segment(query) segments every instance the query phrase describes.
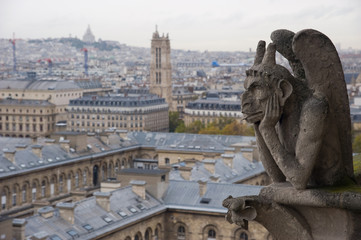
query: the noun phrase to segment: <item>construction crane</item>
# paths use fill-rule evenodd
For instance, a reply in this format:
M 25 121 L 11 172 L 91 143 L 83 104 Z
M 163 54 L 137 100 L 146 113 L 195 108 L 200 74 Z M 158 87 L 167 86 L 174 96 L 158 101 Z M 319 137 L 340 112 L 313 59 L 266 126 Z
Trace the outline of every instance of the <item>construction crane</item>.
M 16 67 L 16 45 L 15 43 L 17 39 L 15 39 L 15 33 L 13 33 L 13 39 L 9 39 L 9 41 L 12 45 L 13 51 L 13 72 L 15 73 L 17 72 Z
M 43 59 L 39 59 L 37 62 L 39 63 L 45 61 L 48 63 L 48 75 L 52 75 L 52 68 L 53 64 L 51 59 L 49 58 L 45 58 Z
M 87 77 L 88 75 L 88 50 L 87 48 L 84 48 L 80 50 L 84 52 L 84 72 Z

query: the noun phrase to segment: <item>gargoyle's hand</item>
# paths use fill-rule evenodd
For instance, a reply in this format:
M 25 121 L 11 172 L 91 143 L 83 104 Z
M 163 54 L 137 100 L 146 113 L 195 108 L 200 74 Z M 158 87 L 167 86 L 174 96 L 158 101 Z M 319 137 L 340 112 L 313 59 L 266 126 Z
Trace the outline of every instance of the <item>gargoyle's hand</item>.
M 274 128 L 281 116 L 281 109 L 278 97 L 276 94 L 273 94 L 272 97 L 269 98 L 267 102 L 265 110 L 265 114 L 261 122 L 259 127 L 260 131 L 265 130 L 270 128 Z

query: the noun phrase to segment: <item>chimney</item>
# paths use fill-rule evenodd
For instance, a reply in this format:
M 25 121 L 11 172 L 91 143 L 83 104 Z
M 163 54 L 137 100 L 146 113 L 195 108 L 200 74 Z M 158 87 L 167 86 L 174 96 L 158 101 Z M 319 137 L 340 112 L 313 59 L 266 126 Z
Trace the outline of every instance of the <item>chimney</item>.
M 94 192 L 93 195 L 94 195 L 96 199 L 96 203 L 104 209 L 105 211 L 110 212 L 110 198 L 112 195 L 112 193 L 110 192 Z
M 192 167 L 186 167 L 188 166 L 182 167 L 184 166 L 180 167 L 179 166 L 179 170 L 182 177 L 186 180 L 190 180 L 191 175 Z
M 13 239 L 25 240 L 25 229 L 27 222 L 25 219 L 18 219 L 14 218 L 12 222 L 13 230 Z
M 101 140 L 104 144 L 109 145 L 109 135 L 107 134 L 101 134 L 100 137 Z
M 60 145 L 62 149 L 66 151 L 68 153 L 69 153 L 70 147 L 70 143 L 69 145 L 70 141 L 68 140 L 59 140 Z
M 99 191 L 104 192 L 110 192 L 118 189 L 121 188 L 121 182 L 115 179 L 109 179 L 105 181 L 103 181 L 99 184 L 101 184 L 101 190 Z
M 42 146 L 40 145 L 33 145 L 32 148 L 32 152 L 37 156 L 40 158 L 42 158 Z
M 143 199 L 145 200 L 146 198 L 146 192 L 145 187 L 147 183 L 145 182 L 147 181 L 132 180 L 133 181 L 130 181 L 131 186 L 132 184 L 132 191 Z
M 215 174 L 215 168 L 216 160 L 212 159 L 205 159 L 202 161 L 204 164 L 205 169 L 209 171 L 211 174 Z
M 119 136 L 120 137 L 123 139 L 127 139 L 127 137 L 128 131 L 126 130 L 116 130 L 116 132 Z
M 206 192 L 207 190 L 207 181 L 203 178 L 198 181 L 199 189 L 199 194 L 201 198 Z
M 4 155 L 4 157 L 13 163 L 15 163 L 15 155 L 16 151 L 15 150 L 11 150 L 5 149 L 4 151 L 3 149 Z
M 233 168 L 233 162 L 234 154 L 222 154 L 221 156 L 223 161 L 225 165 L 231 168 Z
M 55 143 L 55 139 L 45 139 L 45 144 L 47 145 L 51 145 Z
M 215 174 L 211 176 L 210 177 L 211 181 L 214 182 L 218 182 L 220 178 L 220 175 L 216 174 Z
M 41 231 L 36 233 L 32 236 L 31 240 L 44 240 L 48 239 L 49 235 L 45 232 L 43 231 Z
M 16 151 L 25 150 L 27 146 L 26 144 L 19 144 L 15 145 L 15 147 Z
M 60 202 L 56 204 L 56 207 L 59 208 L 60 217 L 61 217 L 65 220 L 71 224 L 74 224 L 74 210 L 76 206 L 75 203 L 66 203 Z
M 233 147 L 228 147 L 224 148 L 224 153 L 227 154 L 234 154 L 235 152 L 235 148 Z
M 193 167 L 195 165 L 196 161 L 197 160 L 193 158 L 191 159 L 187 159 L 183 161 L 186 163 L 186 167 Z
M 46 206 L 46 207 L 39 208 L 38 211 L 39 215 L 46 219 L 53 217 L 54 213 L 54 208 L 50 206 Z

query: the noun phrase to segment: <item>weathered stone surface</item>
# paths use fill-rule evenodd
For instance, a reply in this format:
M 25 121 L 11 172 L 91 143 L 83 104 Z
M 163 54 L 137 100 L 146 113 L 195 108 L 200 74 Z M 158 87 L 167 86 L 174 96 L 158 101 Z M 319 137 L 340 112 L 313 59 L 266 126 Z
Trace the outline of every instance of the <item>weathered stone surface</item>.
M 276 240 L 299 239 L 330 240 L 347 239 L 352 240 L 361 239 L 361 213 L 361 193 L 347 192 L 333 193 L 329 191 L 316 189 L 298 190 L 294 188 L 289 184 L 275 184 L 267 187 L 263 188 L 258 196 L 249 196 L 238 198 L 232 198 L 231 196 L 224 200 L 223 206 L 229 209 L 226 219 L 231 223 L 234 223 L 240 226 L 245 226 L 248 220 L 253 220 L 258 222 L 264 226 L 272 235 Z M 249 213 L 252 208 L 252 214 Z
M 315 30 L 308 29 L 300 31 L 296 34 L 287 30 L 278 30 L 272 33 L 272 38 L 274 42 L 269 44 L 265 52 L 265 41 L 259 41 L 254 64 L 247 72 L 247 77 L 244 84 L 246 90 L 242 97 L 242 110 L 246 120 L 254 125 L 261 160 L 267 172 L 275 183 L 289 181 L 296 189 L 304 189 L 309 187 L 333 185 L 348 177 L 353 178 L 351 139 L 351 129 L 349 105 L 342 67 L 336 49 L 330 40 L 323 34 Z M 276 64 L 275 57 L 276 50 L 287 58 L 293 71 L 293 75 L 284 67 Z

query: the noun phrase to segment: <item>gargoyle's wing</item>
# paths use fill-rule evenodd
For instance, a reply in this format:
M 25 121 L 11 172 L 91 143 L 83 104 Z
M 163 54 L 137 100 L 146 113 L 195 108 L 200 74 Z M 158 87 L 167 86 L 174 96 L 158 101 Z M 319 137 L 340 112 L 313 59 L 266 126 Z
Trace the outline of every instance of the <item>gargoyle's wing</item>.
M 315 30 L 309 29 L 298 32 L 293 38 L 292 49 L 297 59 L 301 62 L 305 72 L 306 82 L 309 88 L 314 90 L 315 94 L 319 93 L 327 97 L 329 105 L 329 113 L 331 118 L 338 130 L 338 140 L 340 144 L 345 168 L 349 176 L 353 176 L 351 137 L 351 125 L 349 104 L 342 66 L 336 49 L 330 39 L 325 35 Z
M 276 50 L 281 54 L 287 59 L 292 70 L 295 78 L 299 80 L 304 80 L 305 76 L 304 69 L 301 63 L 294 53 L 292 49 L 292 44 L 295 33 L 291 31 L 284 29 L 280 29 L 272 32 L 271 36 L 271 40 L 276 44 Z

